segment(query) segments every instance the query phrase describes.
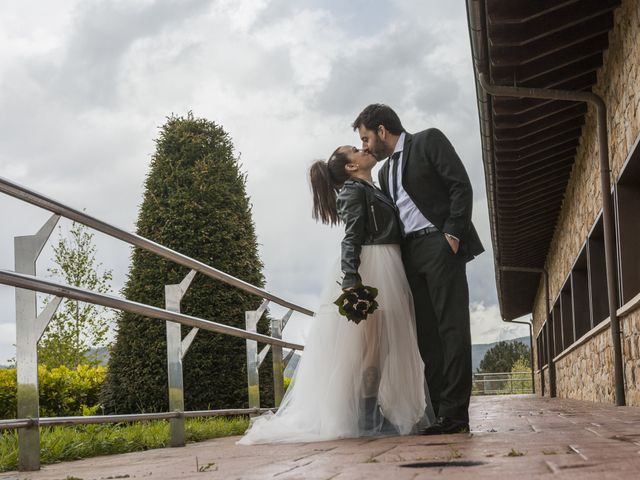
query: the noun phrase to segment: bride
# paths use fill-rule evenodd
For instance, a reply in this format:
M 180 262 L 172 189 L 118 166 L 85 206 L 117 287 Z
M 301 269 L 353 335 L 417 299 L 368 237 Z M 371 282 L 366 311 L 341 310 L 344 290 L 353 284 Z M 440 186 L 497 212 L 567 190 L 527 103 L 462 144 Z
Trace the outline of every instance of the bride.
M 377 161 L 373 156 L 354 147 L 341 146 L 327 160 L 315 162 L 309 170 L 313 196 L 313 217 L 329 225 L 344 222 L 345 235 L 341 245 L 341 260 L 336 263 L 322 295 L 322 303 L 313 319 L 303 355 L 278 411 L 255 418 L 239 444 L 250 444 L 280 442 L 308 442 L 387 433 L 410 434 L 415 425 L 434 418 L 424 378 L 424 365 L 419 354 L 416 336 L 413 301 L 402 264 L 399 244 L 401 237 L 395 206 L 373 183 L 371 173 Z M 342 293 L 361 285 L 378 288 L 378 310 L 357 324 L 340 315 L 334 302 Z

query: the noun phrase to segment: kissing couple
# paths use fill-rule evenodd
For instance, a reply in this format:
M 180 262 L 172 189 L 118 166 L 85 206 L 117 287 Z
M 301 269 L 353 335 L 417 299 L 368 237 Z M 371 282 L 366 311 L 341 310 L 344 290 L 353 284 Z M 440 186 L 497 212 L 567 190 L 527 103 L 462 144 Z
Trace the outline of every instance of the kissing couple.
M 239 444 L 307 442 L 384 434 L 445 434 L 469 432 L 468 409 L 472 386 L 470 322 L 466 263 L 484 250 L 471 220 L 473 200 L 471 184 L 463 164 L 445 135 L 435 127 L 413 134 L 406 132 L 397 114 L 387 105 L 373 104 L 366 107 L 351 125 L 362 141 L 362 148 L 341 145 L 326 161 L 316 161 L 310 168 L 314 218 L 330 225 L 344 224 L 341 254 L 321 296 L 322 303 L 314 316 L 303 355 L 278 411 L 255 418 Z M 358 317 L 345 315 L 345 308 L 365 299 L 368 310 Z M 372 171 L 377 162 L 386 160 L 378 174 L 379 188 L 373 184 Z

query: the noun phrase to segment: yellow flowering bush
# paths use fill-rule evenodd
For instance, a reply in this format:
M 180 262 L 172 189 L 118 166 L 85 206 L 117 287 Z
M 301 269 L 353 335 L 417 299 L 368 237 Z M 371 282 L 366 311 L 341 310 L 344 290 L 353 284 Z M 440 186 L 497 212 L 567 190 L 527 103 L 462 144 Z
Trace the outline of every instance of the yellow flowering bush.
M 285 392 L 288 389 L 290 384 L 291 384 L 292 378 L 290 377 L 284 377 L 284 386 Z
M 0 419 L 12 418 L 16 417 L 16 369 L 0 369 Z
M 38 369 L 40 416 L 71 416 L 93 414 L 97 412 L 99 404 L 99 394 L 106 375 L 106 367 L 100 366 L 79 365 L 74 371 L 64 366 L 50 369 L 41 364 Z M 0 373 L 0 418 L 16 418 L 16 369 L 2 369 Z

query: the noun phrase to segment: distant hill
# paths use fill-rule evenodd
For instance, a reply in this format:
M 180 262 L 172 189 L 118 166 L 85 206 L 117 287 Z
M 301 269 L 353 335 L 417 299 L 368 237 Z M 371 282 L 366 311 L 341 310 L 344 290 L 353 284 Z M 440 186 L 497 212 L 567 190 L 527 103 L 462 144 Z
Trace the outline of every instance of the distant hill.
M 472 345 L 472 371 L 476 372 L 486 352 L 499 343 L 500 342 L 495 342 L 487 344 L 476 344 Z M 529 336 L 526 336 L 508 340 L 505 340 L 510 343 L 515 342 L 521 342 L 530 347 L 530 341 Z

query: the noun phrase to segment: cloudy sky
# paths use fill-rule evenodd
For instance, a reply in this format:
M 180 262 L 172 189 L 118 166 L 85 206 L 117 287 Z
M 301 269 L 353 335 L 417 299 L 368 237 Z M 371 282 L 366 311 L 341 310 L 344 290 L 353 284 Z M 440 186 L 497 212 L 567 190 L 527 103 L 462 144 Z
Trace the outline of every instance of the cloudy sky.
M 341 231 L 316 224 L 310 219 L 311 199 L 305 172 L 314 159 L 325 158 L 337 145 L 360 143 L 349 125 L 364 106 L 378 101 L 393 106 L 410 132 L 438 126 L 450 138 L 466 166 L 474 186 L 474 220 L 488 251 L 469 265 L 474 344 L 527 335 L 526 327 L 507 326 L 500 321 L 496 298 L 474 88 L 464 3 L 433 0 L 68 0 L 45 2 L 30 0 L 2 0 L 0 8 L 0 175 L 125 229 L 133 230 L 157 131 L 168 115 L 192 113 L 221 124 L 230 134 L 245 171 L 269 291 L 315 310 L 325 276 L 338 253 Z M 0 194 L 0 269 L 13 269 L 13 236 L 35 234 L 50 213 Z M 99 261 L 114 271 L 113 291 L 121 289 L 128 270 L 129 246 L 96 233 Z M 0 285 L 0 364 L 14 355 L 15 331 L 14 289 Z M 300 317 L 291 322 L 289 338 L 302 341 L 308 319 Z M 46 275 L 52 250 L 49 243 L 38 262 L 38 275 Z M 69 222 L 61 221 L 63 233 Z

